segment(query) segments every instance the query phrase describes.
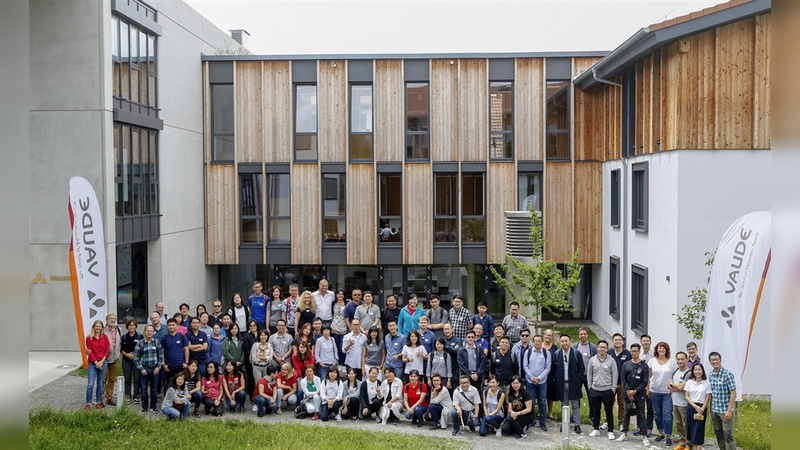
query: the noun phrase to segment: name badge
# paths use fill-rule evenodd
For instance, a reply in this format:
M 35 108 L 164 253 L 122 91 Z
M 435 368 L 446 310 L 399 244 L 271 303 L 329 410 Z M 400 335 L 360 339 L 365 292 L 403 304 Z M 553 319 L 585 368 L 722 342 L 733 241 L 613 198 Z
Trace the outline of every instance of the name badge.
M 635 379 L 641 379 L 641 376 L 637 375 L 636 377 L 635 375 Z

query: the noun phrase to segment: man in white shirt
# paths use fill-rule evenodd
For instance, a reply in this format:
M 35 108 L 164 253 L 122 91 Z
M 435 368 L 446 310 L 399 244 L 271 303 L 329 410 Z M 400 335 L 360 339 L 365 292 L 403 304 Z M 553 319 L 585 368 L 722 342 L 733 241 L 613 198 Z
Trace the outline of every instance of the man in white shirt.
M 453 397 L 454 410 L 451 414 L 451 420 L 453 423 L 453 430 L 452 435 L 455 436 L 460 433 L 462 423 L 470 428 L 471 433 L 475 431 L 475 427 L 479 424 L 478 413 L 478 408 L 481 403 L 480 395 L 477 389 L 471 385 L 469 377 L 462 375 L 459 380 L 459 387 L 454 390 Z
M 345 364 L 348 370 L 353 369 L 358 379 L 362 379 L 362 351 L 367 342 L 366 335 L 361 332 L 360 320 L 354 318 L 351 324 L 351 332 L 347 334 L 343 337 L 343 350 L 346 354 L 345 359 Z
M 688 364 L 688 358 L 686 353 L 682 352 L 678 352 L 675 357 L 678 368 L 672 375 L 669 385 L 673 407 L 673 416 L 676 426 L 678 434 L 677 442 L 679 446 L 687 447 L 686 434 L 686 418 L 688 406 L 688 402 L 686 398 L 684 388 L 691 375 L 691 369 Z
M 327 280 L 323 279 L 319 283 L 319 289 L 312 293 L 315 301 L 316 311 L 317 316 L 322 320 L 323 326 L 327 325 L 330 326 L 332 321 L 332 306 L 335 300 L 335 294 L 328 290 L 329 284 Z

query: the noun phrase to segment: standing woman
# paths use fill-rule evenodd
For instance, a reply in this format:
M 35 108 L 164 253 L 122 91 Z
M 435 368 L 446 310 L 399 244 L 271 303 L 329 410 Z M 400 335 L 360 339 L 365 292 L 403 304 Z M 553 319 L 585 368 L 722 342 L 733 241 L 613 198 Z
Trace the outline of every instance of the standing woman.
M 669 385 L 672 376 L 678 368 L 674 360 L 670 359 L 670 346 L 665 342 L 659 342 L 656 346 L 655 351 L 656 357 L 649 360 L 648 365 L 650 368 L 650 377 L 647 391 L 652 401 L 654 412 L 656 428 L 658 429 L 659 436 L 655 438 L 656 443 L 666 439 L 666 445 L 672 447 L 672 436 L 673 422 L 672 415 L 673 407 Z
M 200 417 L 200 409 L 203 399 L 201 379 L 199 372 L 199 363 L 195 360 L 191 360 L 184 370 L 184 379 L 186 384 L 190 402 L 194 405 L 194 409 L 193 413 L 196 417 Z
M 304 324 L 308 323 L 310 327 L 316 314 L 316 308 L 314 299 L 312 293 L 307 290 L 301 294 L 301 298 L 295 311 L 295 329 L 298 330 L 298 334 Z
M 245 371 L 244 363 L 245 359 L 244 346 L 242 338 L 239 332 L 239 325 L 236 323 L 232 323 L 228 329 L 226 334 L 226 338 L 223 344 L 223 356 L 225 361 L 233 362 L 234 366 L 241 372 Z
M 310 344 L 307 342 L 302 340 L 297 343 L 297 351 L 293 353 L 291 358 L 295 376 L 299 378 L 304 376 L 305 368 L 308 366 L 314 367 L 315 361 L 314 355 L 310 348 Z
M 547 402 L 547 414 L 549 420 L 555 420 L 553 414 L 553 405 L 554 401 L 559 399 L 559 395 L 556 391 L 555 384 L 555 370 L 550 370 L 547 382 L 547 390 L 546 394 Z M 547 329 L 544 333 L 544 338 L 542 346 L 544 349 L 550 352 L 550 360 L 555 362 L 555 353 L 558 349 L 558 345 L 554 345 L 553 338 L 553 329 Z
M 524 430 L 533 421 L 533 416 L 532 397 L 524 387 L 521 378 L 515 375 L 512 379 L 508 395 L 508 418 L 502 425 L 502 432 L 506 434 L 514 434 L 518 435 L 518 439 L 524 439 L 528 437 Z
M 345 301 L 346 295 L 344 289 L 337 289 L 335 293 L 335 301 L 332 308 L 333 313 L 331 326 L 331 333 L 336 344 L 338 353 L 337 358 L 338 364 L 343 364 L 346 356 L 342 347 L 343 337 L 349 332 L 345 320 Z
M 362 349 L 362 369 L 366 374 L 371 367 L 376 367 L 380 370 L 383 366 L 386 358 L 386 353 L 383 340 L 379 339 L 379 331 L 377 327 L 373 327 L 368 330 L 367 337 L 367 342 Z
M 498 381 L 494 373 L 487 376 L 488 381 L 487 383 L 488 387 L 483 391 L 483 402 L 482 406 L 484 411 L 484 416 L 481 423 L 479 432 L 480 436 L 486 436 L 489 432 L 490 428 L 494 429 L 497 437 L 501 436 L 502 425 L 504 418 L 504 410 L 505 396 L 503 392 L 499 387 Z
M 273 355 L 273 346 L 268 342 L 269 334 L 268 330 L 261 330 L 259 333 L 259 342 L 251 347 L 250 360 L 252 367 L 252 373 L 253 379 L 256 383 L 266 375 L 268 365 L 274 360 Z
M 196 307 L 196 313 L 195 317 L 200 317 L 202 313 L 208 312 L 206 311 L 206 307 L 202 304 L 198 304 Z
M 293 339 L 292 343 L 293 353 L 297 353 L 299 350 L 299 343 L 302 342 L 306 343 L 309 349 L 313 351 L 312 334 L 312 327 L 311 323 L 305 323 L 300 327 L 298 329 L 297 336 Z M 301 374 L 297 376 L 303 376 Z
M 257 322 L 251 318 L 247 323 L 247 328 L 242 337 L 244 358 L 244 369 L 246 377 L 247 391 L 250 392 L 255 392 L 255 385 L 257 380 L 253 376 L 253 368 L 250 357 L 252 348 L 259 340 Z
M 270 334 L 275 334 L 277 331 L 277 321 L 282 320 L 286 321 L 286 307 L 282 297 L 280 286 L 275 285 L 271 287 L 267 308 L 266 319 Z
M 247 395 L 245 391 L 245 380 L 243 375 L 234 365 L 230 360 L 225 365 L 225 378 L 223 383 L 225 394 L 225 400 L 228 407 L 231 412 L 235 411 L 240 413 L 244 413 L 244 406 Z
M 411 331 L 408 335 L 406 344 L 402 350 L 402 360 L 405 365 L 404 372 L 407 378 L 412 370 L 416 370 L 417 373 L 424 372 L 424 360 L 427 355 L 425 348 L 420 343 L 419 333 L 416 331 Z
M 206 375 L 202 378 L 201 382 L 203 397 L 203 403 L 205 407 L 205 415 L 212 413 L 216 416 L 221 416 L 223 413 L 222 399 L 223 395 L 223 378 L 219 373 L 219 367 L 213 360 L 206 365 Z
M 327 371 L 338 371 L 337 364 L 338 353 L 336 341 L 331 336 L 331 326 L 323 326 L 322 331 L 322 336 L 317 341 L 314 347 L 314 354 L 318 369 L 318 375 L 322 380 L 327 379 Z
M 444 337 L 441 337 L 434 342 L 434 351 L 428 355 L 428 362 L 427 366 L 428 382 L 431 386 L 433 385 L 432 376 L 434 374 L 439 374 L 442 382 L 445 387 L 451 389 L 452 366 L 450 354 L 445 350 L 446 344 Z
M 350 417 L 354 420 L 358 420 L 360 413 L 360 401 L 361 381 L 357 379 L 355 370 L 351 369 L 347 373 L 347 377 L 344 383 L 343 390 L 343 405 L 341 411 L 341 416 Z
M 443 384 L 443 377 L 439 374 L 435 372 L 431 378 L 432 384 L 431 399 L 428 406 L 428 414 L 426 419 L 434 422 L 430 430 L 435 430 L 439 428 L 443 429 L 447 428 L 446 418 L 450 416 L 453 410 L 453 405 L 452 398 L 447 388 Z
M 696 363 L 692 370 L 692 377 L 684 386 L 685 394 L 690 408 L 686 415 L 687 423 L 686 436 L 688 441 L 694 450 L 702 450 L 704 439 L 706 419 L 706 411 L 711 402 L 711 386 L 702 363 Z
M 92 389 L 96 387 L 96 405 L 97 409 L 104 409 L 104 404 L 102 403 L 103 381 L 107 367 L 106 363 L 110 350 L 110 344 L 108 338 L 104 333 L 103 321 L 95 320 L 92 325 L 91 332 L 86 338 L 85 346 L 88 357 L 88 381 L 86 391 L 86 402 L 85 409 L 91 409 Z
M 244 327 L 249 321 L 249 312 L 248 308 L 244 304 L 243 299 L 239 293 L 234 293 L 231 300 L 230 307 L 228 314 L 230 315 L 233 322 L 239 324 L 240 328 Z
M 122 364 L 124 379 L 124 392 L 128 403 L 130 403 L 132 398 L 134 404 L 139 404 L 140 393 L 139 376 L 139 372 L 136 368 L 134 361 L 134 354 L 136 343 L 143 338 L 142 334 L 137 331 L 137 322 L 131 319 L 126 322 L 126 328 L 128 332 L 122 336 L 121 341 L 120 352 L 122 356 Z M 131 385 L 133 382 L 133 397 L 131 397 Z

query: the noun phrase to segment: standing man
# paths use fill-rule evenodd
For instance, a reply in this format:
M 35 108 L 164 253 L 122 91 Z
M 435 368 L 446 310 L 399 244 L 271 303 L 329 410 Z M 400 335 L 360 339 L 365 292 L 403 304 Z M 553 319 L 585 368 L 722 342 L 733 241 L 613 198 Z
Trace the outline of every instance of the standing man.
M 335 301 L 335 294 L 328 290 L 329 285 L 328 280 L 323 278 L 319 283 L 319 287 L 318 290 L 312 293 L 313 294 L 316 306 L 316 314 L 322 321 L 324 326 L 330 326 L 332 321 L 332 306 Z
M 709 362 L 713 370 L 708 376 L 711 387 L 712 394 L 711 415 L 712 423 L 718 444 L 721 450 L 736 450 L 736 445 L 733 434 L 734 422 L 734 412 L 736 397 L 736 385 L 734 375 L 728 370 L 722 367 L 721 360 L 721 355 L 717 352 L 711 352 L 709 355 Z
M 475 345 L 482 348 L 488 359 L 489 356 L 489 340 L 482 337 L 484 333 L 482 326 L 479 322 L 473 325 L 473 330 L 476 335 Z
M 500 339 L 500 346 L 498 352 L 492 355 L 491 364 L 491 371 L 495 376 L 503 392 L 507 394 L 509 386 L 513 378 L 517 373 L 518 364 L 516 359 L 510 348 L 510 339 L 505 336 Z
M 162 337 L 161 344 L 164 354 L 162 377 L 162 385 L 166 385 L 166 381 L 176 373 L 181 372 L 187 367 L 189 359 L 188 341 L 185 335 L 178 332 L 178 321 L 174 318 L 170 318 L 167 323 L 168 333 Z M 141 395 L 146 395 L 143 391 Z
M 155 331 L 154 338 L 160 342 L 163 336 L 167 334 L 168 330 L 165 322 L 162 326 L 161 320 L 160 320 L 162 316 L 157 312 L 153 312 L 150 316 L 150 321 L 153 326 Z
M 265 296 L 262 292 L 263 286 L 260 281 L 255 281 L 253 284 L 253 294 L 249 295 L 247 301 L 247 307 L 249 308 L 250 318 L 256 321 L 259 331 L 266 328 L 266 300 Z
M 208 323 L 211 328 L 216 323 L 221 323 L 224 313 L 222 310 L 222 303 L 220 299 L 214 299 L 212 303 L 212 313 L 209 318 Z
M 200 325 L 199 330 L 205 333 L 210 338 L 213 334 L 213 323 L 210 322 L 210 317 L 207 312 L 203 312 L 198 316 L 200 321 Z
M 688 402 L 686 398 L 684 389 L 687 381 L 691 378 L 691 370 L 688 366 L 686 353 L 682 352 L 678 352 L 675 357 L 678 368 L 672 375 L 668 385 L 671 395 L 673 406 L 673 415 L 678 433 L 678 437 L 677 441 L 679 445 L 676 448 L 683 446 L 685 450 L 690 450 L 685 448 L 687 444 L 686 433 Z
M 533 348 L 528 351 L 527 354 L 523 352 L 524 357 L 524 367 L 523 371 L 525 375 L 526 386 L 532 397 L 537 401 L 539 410 L 539 426 L 542 431 L 547 431 L 546 420 L 546 414 L 547 408 L 546 404 L 547 382 L 550 373 L 552 361 L 551 356 L 551 352 L 542 347 L 543 340 L 542 336 L 537 334 L 533 339 Z M 521 333 L 523 335 L 529 331 Z
M 344 309 L 345 323 L 348 329 L 351 329 L 351 321 L 354 319 L 356 310 L 362 303 L 362 290 L 357 288 L 352 290 L 351 295 L 352 299 L 346 305 Z
M 402 349 L 406 341 L 406 337 L 398 332 L 397 323 L 395 320 L 390 320 L 387 324 L 388 332 L 385 336 L 384 339 L 386 354 L 385 363 L 385 367 L 394 371 L 395 375 L 400 376 L 404 373 L 404 365 L 402 361 Z
M 286 325 L 288 333 L 292 336 L 294 336 L 295 330 L 295 317 L 294 313 L 297 309 L 297 307 L 299 300 L 299 287 L 296 283 L 292 283 L 289 287 L 289 297 L 285 298 L 285 303 L 287 315 Z
M 445 340 L 445 350 L 449 353 L 451 357 L 451 361 L 457 362 L 457 353 L 460 348 L 463 347 L 464 343 L 463 339 L 460 339 L 455 336 L 453 332 L 453 328 L 450 323 L 446 323 L 443 329 L 443 337 Z M 454 373 L 453 377 L 457 377 L 457 374 Z
M 563 405 L 569 403 L 572 408 L 572 417 L 570 422 L 574 424 L 574 430 L 576 434 L 581 434 L 580 421 L 580 400 L 582 396 L 581 386 L 585 380 L 581 374 L 585 374 L 585 368 L 583 364 L 583 359 L 579 352 L 571 347 L 571 339 L 569 335 L 563 334 L 560 338 L 560 347 L 556 352 L 554 356 L 555 386 L 555 391 L 561 400 Z
M 293 350 L 292 345 L 292 336 L 287 333 L 286 322 L 281 319 L 276 323 L 277 331 L 278 332 L 269 337 L 269 342 L 273 348 L 273 358 L 278 367 L 282 367 L 285 362 L 291 364 L 291 355 Z
M 505 316 L 502 322 L 506 335 L 510 338 L 512 343 L 516 344 L 520 339 L 520 334 L 522 330 L 527 330 L 528 326 L 527 319 L 523 316 L 519 314 L 519 306 L 518 302 L 514 301 L 510 303 L 510 314 Z
M 389 294 L 385 300 L 386 305 L 381 311 L 381 320 L 383 333 L 383 337 L 389 334 L 388 323 L 391 321 L 397 322 L 401 310 L 397 306 L 397 297 L 393 294 Z
M 463 298 L 459 295 L 454 295 L 452 301 L 453 306 L 449 312 L 449 316 L 450 322 L 453 328 L 453 332 L 455 337 L 463 341 L 465 338 L 468 330 L 472 328 L 472 313 L 467 309 L 463 307 Z
M 431 308 L 425 312 L 429 320 L 429 328 L 434 334 L 437 339 L 443 336 L 443 332 L 444 324 L 449 322 L 449 314 L 446 309 L 440 308 L 441 300 L 438 294 L 431 294 L 429 301 Z
M 695 365 L 701 362 L 701 359 L 697 351 L 697 344 L 694 342 L 690 342 L 686 344 L 686 347 L 688 355 L 687 360 L 687 365 L 691 373 Z
M 522 372 L 524 369 L 523 362 L 526 358 L 528 351 L 533 348 L 532 344 L 530 342 L 530 330 L 525 328 L 520 334 L 520 341 L 513 345 L 512 352 L 514 355 L 516 360 L 520 362 L 520 366 L 518 370 L 519 375 L 524 377 L 524 374 Z
M 426 350 L 427 354 L 433 353 L 434 349 L 434 345 L 436 338 L 435 334 L 429 328 L 429 320 L 427 316 L 420 316 L 418 322 L 419 326 L 418 330 L 417 330 L 420 336 L 420 343 Z M 422 357 L 427 360 L 428 356 Z
M 596 348 L 598 353 L 591 357 L 586 370 L 588 389 L 587 394 L 589 399 L 591 424 L 593 429 L 590 433 L 589 437 L 596 437 L 600 435 L 599 429 L 602 405 L 606 415 L 608 430 L 608 439 L 615 440 L 613 410 L 615 392 L 619 375 L 615 360 L 607 354 L 609 344 L 604 340 L 600 340 Z
M 142 397 L 142 412 L 147 412 L 149 404 L 150 410 L 153 414 L 159 414 L 159 409 L 157 404 L 158 389 L 157 384 L 160 368 L 164 362 L 164 354 L 163 349 L 159 343 L 153 339 L 154 330 L 152 325 L 146 325 L 144 332 L 144 338 L 137 342 L 134 352 L 134 362 L 141 375 L 140 378 L 140 389 Z M 148 398 L 148 391 L 150 394 Z
M 106 326 L 103 333 L 107 336 L 110 345 L 109 350 L 109 354 L 106 360 L 107 366 L 105 377 L 105 389 L 106 405 L 117 406 L 113 399 L 114 395 L 114 390 L 117 373 L 117 366 L 120 359 L 121 339 L 121 334 L 117 324 L 117 317 L 115 313 L 109 313 L 106 318 Z M 102 383 L 102 380 L 97 381 Z
M 206 364 L 208 360 L 207 356 L 209 344 L 209 336 L 204 332 L 200 330 L 200 322 L 197 317 L 193 317 L 191 321 L 190 328 L 186 336 L 188 343 L 189 357 L 189 361 L 194 360 L 198 362 L 200 375 L 205 377 L 206 371 Z
M 624 363 L 631 359 L 631 353 L 624 347 L 624 339 L 620 333 L 615 333 L 612 337 L 613 350 L 608 354 L 615 360 L 620 377 L 617 382 L 616 394 L 616 398 L 618 413 L 618 418 L 622 418 L 625 412 L 624 391 L 622 384 L 622 370 Z M 620 431 L 622 428 L 622 424 L 620 424 Z M 606 428 L 601 426 L 601 429 Z
M 643 334 L 640 339 L 641 349 L 640 358 L 646 365 L 654 356 L 651 349 L 652 338 L 647 334 Z M 652 400 L 649 392 L 647 390 L 645 398 L 647 412 L 646 413 L 646 436 L 651 438 L 654 421 L 654 410 Z M 637 424 L 639 428 L 633 433 L 638 436 L 645 431 L 642 426 Z
M 590 342 L 588 338 L 588 328 L 581 326 L 578 331 L 579 341 L 572 345 L 582 356 L 584 363 L 584 367 L 588 367 L 589 360 L 593 357 L 598 354 L 597 346 Z M 589 386 L 587 383 L 586 378 L 585 379 L 583 386 L 588 399 Z M 590 407 L 590 421 L 592 417 L 592 412 Z M 585 372 L 582 376 L 586 377 Z
M 166 327 L 167 325 L 168 315 L 164 313 L 164 303 L 160 301 L 156 303 L 156 312 L 157 312 L 159 316 L 159 320 L 162 326 Z
M 380 327 L 381 323 L 380 322 L 381 315 L 379 307 L 373 303 L 373 295 L 371 291 L 368 290 L 363 292 L 363 298 L 364 302 L 356 308 L 354 318 L 359 320 L 362 334 L 366 334 L 371 327 Z
M 345 335 L 343 339 L 343 349 L 346 355 L 345 360 L 345 364 L 348 370 L 353 369 L 358 379 L 362 380 L 362 351 L 367 340 L 365 334 L 361 333 L 361 325 L 359 319 L 354 318 L 351 324 L 351 332 Z
M 645 393 L 649 380 L 649 365 L 639 358 L 641 346 L 639 344 L 633 343 L 630 350 L 631 359 L 623 364 L 622 374 L 621 375 L 625 401 L 624 415 L 622 433 L 617 439 L 618 443 L 627 440 L 627 433 L 629 429 L 631 414 L 636 414 L 637 422 L 644 424 L 646 418 Z M 643 439 L 643 443 L 645 447 L 649 447 L 650 443 L 646 435 Z
M 473 324 L 481 324 L 483 328 L 483 334 L 478 337 L 484 339 L 489 340 L 494 329 L 494 321 L 492 317 L 487 313 L 488 309 L 486 302 L 480 301 L 477 307 L 478 314 L 473 317 Z
M 469 383 L 477 390 L 481 389 L 482 385 L 483 379 L 488 369 L 488 360 L 482 349 L 475 345 L 476 333 L 471 330 L 466 333 L 466 344 L 457 351 L 457 361 L 459 370 L 461 377 L 465 376 L 469 378 Z

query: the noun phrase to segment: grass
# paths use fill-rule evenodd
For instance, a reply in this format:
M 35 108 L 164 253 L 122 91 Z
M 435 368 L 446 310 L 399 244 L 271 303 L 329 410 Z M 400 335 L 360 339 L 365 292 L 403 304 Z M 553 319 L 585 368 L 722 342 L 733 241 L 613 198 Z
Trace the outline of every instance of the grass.
M 569 335 L 573 344 L 578 341 L 578 332 L 579 326 L 572 326 L 568 327 L 560 326 L 559 327 L 557 322 L 553 330 L 561 335 L 565 334 Z M 595 344 L 598 342 L 599 338 L 590 328 L 588 337 L 589 341 Z M 555 342 L 555 336 L 554 341 L 558 346 L 558 342 Z
M 299 423 L 286 422 L 266 423 L 237 419 L 170 421 L 162 420 L 149 420 L 128 408 L 109 413 L 97 411 L 58 412 L 47 409 L 34 411 L 29 414 L 29 449 L 139 448 L 218 448 L 222 445 L 227 448 L 318 448 L 323 445 L 330 450 L 359 448 L 380 449 L 396 449 L 415 448 L 419 446 L 419 437 L 408 434 L 377 432 L 327 425 L 323 436 L 319 434 L 320 429 Z M 426 446 L 432 446 L 438 450 L 463 450 L 467 444 L 447 439 L 426 437 Z M 191 443 L 185 439 L 191 435 Z
M 68 374 L 81 377 L 88 378 L 88 370 L 79 365 L 76 369 L 73 370 Z M 123 376 L 122 363 L 120 360 L 117 364 L 115 377 Z

